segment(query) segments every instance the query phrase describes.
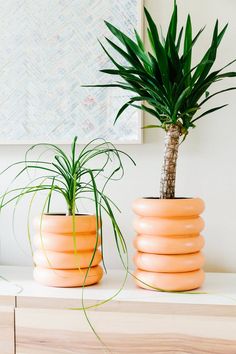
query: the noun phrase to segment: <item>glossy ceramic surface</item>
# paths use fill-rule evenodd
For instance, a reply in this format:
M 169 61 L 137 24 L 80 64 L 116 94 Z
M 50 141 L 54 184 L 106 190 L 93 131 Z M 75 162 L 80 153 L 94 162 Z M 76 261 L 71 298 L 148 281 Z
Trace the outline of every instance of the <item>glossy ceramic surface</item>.
M 143 281 L 137 280 L 137 285 L 144 288 L 150 288 L 155 287 L 170 291 L 182 291 L 194 289 L 200 287 L 204 279 L 204 274 L 202 270 L 204 263 L 204 257 L 201 251 L 204 245 L 204 240 L 201 232 L 204 228 L 204 222 L 200 215 L 204 210 L 204 203 L 200 198 L 186 199 L 169 199 L 165 200 L 146 198 L 136 200 L 133 205 L 133 209 L 136 215 L 134 223 L 134 228 L 137 234 L 134 243 L 134 247 L 138 250 L 133 260 L 137 268 L 135 275 Z

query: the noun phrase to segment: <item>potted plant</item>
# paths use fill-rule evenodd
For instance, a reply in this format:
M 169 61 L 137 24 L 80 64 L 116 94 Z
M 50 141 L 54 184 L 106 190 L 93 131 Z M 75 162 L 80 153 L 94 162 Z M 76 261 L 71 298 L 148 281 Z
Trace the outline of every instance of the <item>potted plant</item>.
M 143 42 L 136 30 L 134 32 L 135 38 L 131 38 L 110 23 L 105 22 L 107 27 L 116 40 L 106 39 L 110 47 L 110 52 L 101 42 L 100 44 L 115 68 L 101 70 L 101 72 L 119 78 L 114 82 L 102 85 L 88 85 L 98 87 L 117 87 L 133 93 L 129 100 L 120 108 L 115 119 L 115 123 L 125 110 L 131 106 L 151 114 L 157 122 L 143 128 L 162 128 L 165 132 L 165 144 L 164 159 L 162 167 L 159 198 L 142 198 L 134 201 L 133 210 L 138 216 L 135 222 L 135 229 L 137 236 L 134 243 L 137 250 L 135 262 L 137 268 L 135 275 L 138 285 L 145 288 L 157 288 L 170 291 L 190 290 L 201 286 L 204 276 L 202 269 L 204 259 L 201 251 L 204 241 L 200 233 L 205 225 L 200 216 L 204 209 L 204 202 L 199 198 L 176 198 L 175 193 L 176 168 L 179 146 L 186 138 L 191 128 L 195 128 L 199 120 L 226 106 L 225 104 L 203 110 L 204 105 L 217 95 L 235 89 L 235 86 L 209 94 L 209 89 L 215 83 L 226 78 L 236 77 L 234 72 L 224 70 L 236 60 L 217 70 L 212 70 L 217 56 L 217 51 L 227 29 L 227 25 L 220 31 L 218 20 L 215 25 L 210 46 L 203 57 L 197 65 L 192 65 L 193 49 L 204 29 L 200 29 L 193 37 L 191 15 L 187 17 L 186 26 L 178 30 L 178 17 L 176 0 L 174 6 L 173 12 L 166 35 L 160 34 L 157 27 L 147 9 L 144 10 L 148 26 L 147 31 L 151 51 L 146 50 Z M 120 61 L 114 56 L 115 52 L 119 54 Z
M 122 155 L 130 156 L 117 149 L 114 145 L 100 139 L 96 139 L 89 143 L 78 153 L 77 149 L 77 138 L 74 138 L 71 148 L 71 156 L 67 155 L 64 150 L 53 144 L 35 144 L 26 153 L 24 160 L 14 163 L 2 172 L 2 174 L 12 168 L 20 167 L 13 181 L 17 181 L 20 176 L 33 171 L 40 174 L 33 177 L 30 182 L 22 187 L 12 187 L 5 192 L 1 199 L 0 210 L 14 201 L 16 206 L 23 197 L 31 195 L 29 202 L 28 222 L 29 223 L 32 206 L 37 195 L 46 192 L 44 205 L 42 207 L 39 217 L 35 220 L 36 234 L 33 242 L 36 248 L 33 255 L 35 265 L 34 272 L 34 278 L 39 282 L 47 286 L 66 287 L 73 287 L 90 285 L 100 281 L 103 274 L 102 267 L 98 264 L 103 260 L 103 226 L 102 221 L 104 213 L 108 216 L 112 226 L 117 248 L 123 262 L 123 253 L 126 253 L 126 244 L 116 219 L 114 208 L 118 209 L 112 200 L 105 194 L 105 188 L 111 181 L 121 179 L 124 173 L 122 161 Z M 67 213 L 51 213 L 52 198 L 56 193 L 63 198 L 67 209 Z M 82 199 L 89 199 L 92 203 L 95 214 L 87 215 L 81 213 L 81 203 Z M 29 153 L 36 149 L 40 149 L 40 154 L 37 160 L 29 158 Z M 43 159 L 45 152 L 52 152 L 51 161 Z M 30 228 L 28 224 L 29 241 L 31 246 Z M 98 249 L 101 244 L 101 250 Z

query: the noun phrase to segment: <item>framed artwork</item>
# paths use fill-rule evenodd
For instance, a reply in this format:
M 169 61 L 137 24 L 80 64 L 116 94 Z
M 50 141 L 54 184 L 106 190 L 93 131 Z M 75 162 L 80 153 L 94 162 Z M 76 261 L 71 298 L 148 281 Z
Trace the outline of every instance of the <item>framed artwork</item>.
M 104 24 L 104 20 L 109 21 L 129 35 L 133 35 L 133 28 L 138 28 L 142 35 L 142 22 L 143 0 L 9 0 L 0 0 L 0 144 L 28 144 L 40 142 L 51 142 L 61 144 L 70 143 L 74 136 L 78 135 L 78 142 L 83 144 L 97 137 L 104 138 L 115 143 L 133 144 L 142 142 L 141 118 L 141 111 L 131 108 L 125 111 L 122 117 L 114 127 L 113 122 L 118 110 L 124 102 L 128 100 L 130 94 L 113 88 L 89 88 L 80 86 L 88 84 L 99 84 L 111 82 L 110 76 L 100 73 L 100 69 L 110 67 L 109 60 L 98 43 L 98 39 L 104 43 L 104 36 L 109 36 L 109 32 Z

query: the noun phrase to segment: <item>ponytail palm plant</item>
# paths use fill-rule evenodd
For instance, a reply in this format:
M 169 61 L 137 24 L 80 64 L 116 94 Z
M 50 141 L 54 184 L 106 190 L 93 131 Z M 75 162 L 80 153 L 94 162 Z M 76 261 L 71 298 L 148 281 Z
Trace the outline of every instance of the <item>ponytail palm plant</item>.
M 21 199 L 27 196 L 31 196 L 28 209 L 28 222 L 29 222 L 31 210 L 37 194 L 45 193 L 45 201 L 41 209 L 41 222 L 44 213 L 51 214 L 52 197 L 55 195 L 61 196 L 65 203 L 65 215 L 71 216 L 75 223 L 75 215 L 81 214 L 81 201 L 85 199 L 92 201 L 97 225 L 97 243 L 98 241 L 98 229 L 100 229 L 101 239 L 103 227 L 102 223 L 103 215 L 106 214 L 111 223 L 119 254 L 122 252 L 126 253 L 126 244 L 116 218 L 115 211 L 119 210 L 116 205 L 106 193 L 105 189 L 110 182 L 121 179 L 124 174 L 124 170 L 122 160 L 122 155 L 127 157 L 135 164 L 129 155 L 119 150 L 111 143 L 107 142 L 102 139 L 96 139 L 87 144 L 81 151 L 77 151 L 77 137 L 75 137 L 71 146 L 70 156 L 62 149 L 56 145 L 48 143 L 43 143 L 34 145 L 27 151 L 23 160 L 12 164 L 0 173 L 1 175 L 12 169 L 18 169 L 10 186 L 0 199 L 0 211 L 9 204 L 14 204 L 14 212 Z M 29 181 L 22 186 L 13 186 L 12 183 L 16 183 L 22 175 L 30 176 Z M 39 149 L 39 159 L 34 159 L 30 158 L 30 152 Z M 43 158 L 46 152 L 52 152 L 52 157 L 49 161 Z M 31 245 L 30 229 L 28 224 L 28 237 Z M 39 172 L 33 178 L 31 172 Z
M 115 68 L 100 70 L 104 73 L 119 78 L 115 82 L 102 85 L 92 85 L 96 87 L 116 87 L 133 92 L 133 96 L 121 107 L 115 119 L 115 123 L 127 108 L 131 106 L 151 114 L 157 122 L 152 125 L 147 125 L 143 128 L 161 128 L 165 130 L 166 134 L 164 159 L 162 169 L 160 189 L 160 199 L 171 199 L 175 198 L 176 165 L 180 141 L 185 139 L 190 129 L 195 128 L 198 121 L 212 113 L 225 107 L 226 103 L 204 110 L 205 104 L 218 94 L 236 89 L 236 87 L 230 87 L 210 94 L 209 89 L 213 84 L 226 78 L 235 77 L 236 72 L 225 71 L 235 60 L 216 70 L 212 70 L 216 60 L 218 48 L 227 30 L 227 25 L 220 30 L 217 19 L 214 29 L 210 46 L 197 65 L 193 66 L 193 49 L 204 29 L 203 27 L 193 36 L 191 16 L 187 17 L 186 25 L 178 31 L 178 11 L 176 1 L 174 1 L 174 8 L 167 32 L 165 36 L 159 33 L 158 29 L 147 9 L 144 10 L 148 26 L 147 31 L 151 51 L 146 50 L 143 41 L 135 29 L 135 40 L 130 38 L 113 25 L 105 21 L 107 27 L 115 39 L 119 41 L 120 45 L 106 37 L 108 44 L 112 50 L 111 52 L 100 42 L 103 49 Z M 113 55 L 114 50 L 123 59 L 119 62 Z
M 14 213 L 18 205 L 23 198 L 29 196 L 27 221 L 28 238 L 33 254 L 29 221 L 32 207 L 38 194 L 43 194 L 45 199 L 40 210 L 40 241 L 47 264 L 47 268 L 54 268 L 50 260 L 50 249 L 45 249 L 42 226 L 44 214 L 50 214 L 50 217 L 55 215 L 52 210 L 52 198 L 57 194 L 64 200 L 65 212 L 59 217 L 70 216 L 74 250 L 76 256 L 75 263 L 72 270 L 78 268 L 77 277 L 83 269 L 76 262 L 83 257 L 83 252 L 79 253 L 78 249 L 79 243 L 76 239 L 76 216 L 83 216 L 82 201 L 89 200 L 92 204 L 96 220 L 95 244 L 91 252 L 91 258 L 83 280 L 83 290 L 87 279 L 91 278 L 90 274 L 99 244 L 101 244 L 102 261 L 105 270 L 103 231 L 103 219 L 105 214 L 107 220 L 111 225 L 117 251 L 122 264 L 126 271 L 124 279 L 119 289 L 112 295 L 96 304 L 85 307 L 82 290 L 82 307 L 77 310 L 83 310 L 90 327 L 101 343 L 105 345 L 95 330 L 87 315 L 87 308 L 95 308 L 113 299 L 123 288 L 126 282 L 129 271 L 128 266 L 128 255 L 126 242 L 118 223 L 116 213 L 119 209 L 111 198 L 106 194 L 106 188 L 110 182 L 119 180 L 124 176 L 123 157 L 126 157 L 135 164 L 131 157 L 124 152 L 116 148 L 113 144 L 102 139 L 94 139 L 79 151 L 77 143 L 77 136 L 72 142 L 70 155 L 58 146 L 50 143 L 35 144 L 26 151 L 25 158 L 11 165 L 1 172 L 0 176 L 12 170 L 15 171 L 15 175 L 9 187 L 0 198 L 0 213 L 3 208 L 13 204 Z M 63 268 L 63 275 L 58 275 L 61 280 L 70 278 L 70 269 L 64 268 L 65 260 L 53 274 L 56 275 Z M 20 176 L 29 177 L 29 181 L 18 187 Z M 38 159 L 32 158 L 31 153 L 36 151 L 40 152 Z M 52 253 L 66 255 L 72 253 L 62 250 Z M 50 160 L 45 158 L 45 153 L 52 153 Z M 58 232 L 57 226 L 55 227 L 54 239 Z M 68 239 L 61 230 L 64 239 Z

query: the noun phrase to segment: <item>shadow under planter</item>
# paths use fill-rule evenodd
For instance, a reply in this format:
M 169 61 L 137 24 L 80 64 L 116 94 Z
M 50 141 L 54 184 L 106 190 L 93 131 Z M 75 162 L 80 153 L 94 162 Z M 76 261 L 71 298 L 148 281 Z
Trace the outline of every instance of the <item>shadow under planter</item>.
M 204 210 L 204 202 L 200 198 L 184 199 L 166 199 L 144 198 L 135 201 L 132 208 L 137 216 L 134 223 L 134 227 L 137 235 L 134 241 L 134 245 L 137 250 L 134 260 L 137 269 L 135 273 L 137 286 L 148 289 L 156 288 L 167 291 L 184 291 L 196 289 L 201 286 L 204 280 L 204 273 L 202 269 L 204 262 L 204 258 L 201 251 L 204 245 L 204 239 L 200 233 L 204 227 L 204 222 L 200 215 Z
M 101 241 L 100 237 L 97 238 L 96 223 L 96 219 L 95 215 L 75 215 L 73 224 L 73 216 L 46 214 L 42 217 L 35 220 L 35 224 L 37 232 L 34 241 L 36 249 L 34 253 L 34 264 L 35 262 L 34 276 L 35 280 L 44 285 L 58 287 L 79 287 L 85 285 L 91 285 L 100 281 L 103 275 L 103 271 L 99 264 L 102 258 L 99 248 Z M 91 267 L 89 271 L 88 270 L 91 262 Z

